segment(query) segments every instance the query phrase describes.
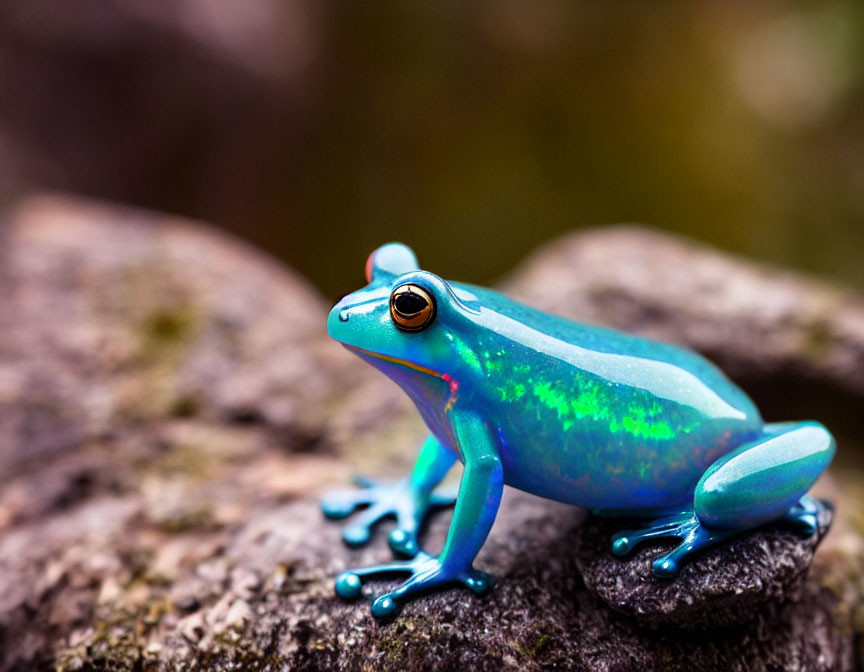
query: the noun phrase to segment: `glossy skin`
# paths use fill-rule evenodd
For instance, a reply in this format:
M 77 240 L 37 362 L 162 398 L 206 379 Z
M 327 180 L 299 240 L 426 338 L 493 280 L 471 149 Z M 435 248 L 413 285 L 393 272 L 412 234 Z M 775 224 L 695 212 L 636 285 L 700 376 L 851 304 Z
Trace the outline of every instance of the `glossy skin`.
M 390 244 L 377 249 L 367 261 L 367 286 L 343 298 L 329 313 L 329 335 L 392 378 L 412 399 L 432 433 L 423 445 L 412 475 L 394 485 L 380 486 L 363 480 L 364 490 L 327 495 L 321 504 L 328 517 L 344 517 L 363 505 L 369 506 L 342 534 L 348 544 L 366 543 L 377 520 L 395 514 L 398 527 L 389 535 L 392 549 L 413 559 L 343 573 L 337 579 L 337 592 L 344 597 L 358 596 L 364 577 L 403 572 L 411 575 L 398 589 L 373 601 L 372 614 L 382 619 L 394 616 L 404 603 L 417 596 L 460 581 L 479 594 L 491 586 L 491 578 L 471 566 L 494 521 L 504 484 L 550 499 L 588 508 L 598 514 L 646 518 L 645 528 L 616 534 L 611 552 L 624 556 L 642 541 L 665 537 L 679 537 L 680 544 L 654 561 L 653 570 L 657 576 L 673 577 L 686 557 L 700 549 L 771 521 L 785 519 L 812 534 L 821 505 L 805 493 L 833 459 L 835 439 L 817 422 L 765 424 L 753 402 L 719 370 L 694 352 L 608 329 L 576 323 L 523 306 L 491 290 L 447 281 L 420 269 L 412 252 L 401 244 Z M 428 511 L 453 500 L 432 492 L 458 458 L 465 466 L 447 541 L 438 558 L 419 551 L 417 534 Z M 426 292 L 434 304 L 434 318 L 420 331 L 400 330 L 390 309 L 391 292 L 407 284 Z

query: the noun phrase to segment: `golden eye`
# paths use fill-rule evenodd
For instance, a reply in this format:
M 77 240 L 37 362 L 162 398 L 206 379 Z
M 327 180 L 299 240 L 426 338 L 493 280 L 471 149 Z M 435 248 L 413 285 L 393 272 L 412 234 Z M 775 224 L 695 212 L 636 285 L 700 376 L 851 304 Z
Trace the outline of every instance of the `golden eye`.
M 413 284 L 406 284 L 398 287 L 392 292 L 390 299 L 390 311 L 391 317 L 397 327 L 405 331 L 419 331 L 427 327 L 435 318 L 435 304 L 433 298 L 425 289 Z

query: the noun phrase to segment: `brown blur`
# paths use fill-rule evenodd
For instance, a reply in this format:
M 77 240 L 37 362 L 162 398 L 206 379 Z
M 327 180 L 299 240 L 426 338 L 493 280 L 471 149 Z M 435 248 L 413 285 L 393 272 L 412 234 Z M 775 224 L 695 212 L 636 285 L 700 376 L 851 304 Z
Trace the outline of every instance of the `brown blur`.
M 449 277 L 486 282 L 507 271 L 532 247 L 564 230 L 628 220 L 683 233 L 730 250 L 812 271 L 864 289 L 864 7 L 855 0 L 794 3 L 742 0 L 720 3 L 651 2 L 319 3 L 282 0 L 91 0 L 59 3 L 31 0 L 0 5 L 0 204 L 45 189 L 82 193 L 209 220 L 264 247 L 308 276 L 331 298 L 359 284 L 366 252 L 382 242 L 398 238 L 415 246 L 424 266 Z

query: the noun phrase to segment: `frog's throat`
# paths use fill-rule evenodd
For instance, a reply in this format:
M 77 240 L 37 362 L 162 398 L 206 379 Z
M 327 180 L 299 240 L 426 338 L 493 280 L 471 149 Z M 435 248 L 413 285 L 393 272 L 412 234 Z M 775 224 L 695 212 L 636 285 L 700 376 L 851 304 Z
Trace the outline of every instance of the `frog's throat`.
M 356 352 L 371 356 L 384 361 L 393 363 L 410 368 L 419 372 L 447 380 L 449 380 L 449 376 L 440 372 L 434 370 L 399 358 L 379 353 L 355 346 L 343 344 L 347 348 Z
M 444 408 L 445 412 L 450 411 L 458 398 L 459 388 L 459 383 L 447 373 L 443 373 L 405 360 L 343 343 L 344 347 L 355 352 L 373 357 L 383 361 L 397 364 L 441 379 L 448 384 L 450 394 Z

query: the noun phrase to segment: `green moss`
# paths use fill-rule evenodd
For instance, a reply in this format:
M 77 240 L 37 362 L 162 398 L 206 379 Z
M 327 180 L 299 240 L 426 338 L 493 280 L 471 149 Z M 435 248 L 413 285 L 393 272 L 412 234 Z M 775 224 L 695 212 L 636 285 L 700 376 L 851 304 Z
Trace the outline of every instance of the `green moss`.
M 412 617 L 402 617 L 396 622 L 389 626 L 385 635 L 375 645 L 382 655 L 381 663 L 384 668 L 399 669 L 405 667 L 410 667 L 412 663 L 419 663 L 429 645 L 429 639 L 444 633 L 441 623 L 430 621 L 426 616 L 419 615 Z
M 166 477 L 181 476 L 200 478 L 205 478 L 211 475 L 219 458 L 212 452 L 201 446 L 191 443 L 180 443 L 171 448 L 147 465 L 148 471 L 157 475 Z
M 156 555 L 155 549 L 150 548 L 136 547 L 132 552 L 125 556 L 125 563 L 130 571 L 130 582 L 127 588 L 133 585 L 135 581 L 142 580 L 147 575 L 149 568 L 154 562 Z
M 144 618 L 155 609 L 155 605 L 142 605 L 137 608 L 125 608 L 109 611 L 96 618 L 93 624 L 93 633 L 85 644 L 74 649 L 58 651 L 55 662 L 55 671 L 62 672 L 81 669 L 149 669 L 143 664 L 144 650 L 144 641 L 141 635 L 150 628 L 144 624 Z
M 179 396 L 173 403 L 169 411 L 171 416 L 185 419 L 195 417 L 200 411 L 200 402 L 195 398 L 188 396 Z
M 149 314 L 143 322 L 142 329 L 144 336 L 153 343 L 170 344 L 181 342 L 187 339 L 191 333 L 195 322 L 193 312 L 187 307 L 178 307 L 174 308 L 160 308 Z
M 826 356 L 830 353 L 832 341 L 832 336 L 829 322 L 827 317 L 825 318 L 817 318 L 811 323 L 807 325 L 804 335 L 805 340 L 803 345 L 805 354 L 814 359 L 822 358 Z
M 130 384 L 122 388 L 122 395 L 118 398 L 116 413 L 122 420 L 172 417 L 192 417 L 199 412 L 198 400 L 178 394 L 177 372 L 189 348 L 193 343 L 201 322 L 201 316 L 191 303 L 178 303 L 171 306 L 162 305 L 148 311 L 138 311 L 130 320 L 131 351 L 128 359 L 123 364 L 124 370 L 130 374 Z
M 191 304 L 179 304 L 174 306 L 161 306 L 147 313 L 138 324 L 136 329 L 138 342 L 137 355 L 140 363 L 146 364 L 150 367 L 155 364 L 172 364 L 186 349 L 191 342 L 199 326 L 200 317 Z
M 206 527 L 213 521 L 213 513 L 211 507 L 206 504 L 201 504 L 191 508 L 185 508 L 160 518 L 157 522 L 159 529 L 170 534 L 177 534 Z
M 523 657 L 529 660 L 533 660 L 542 655 L 551 646 L 554 641 L 554 632 L 551 626 L 542 623 L 536 625 L 534 629 L 530 632 L 522 642 L 517 644 L 516 648 Z

